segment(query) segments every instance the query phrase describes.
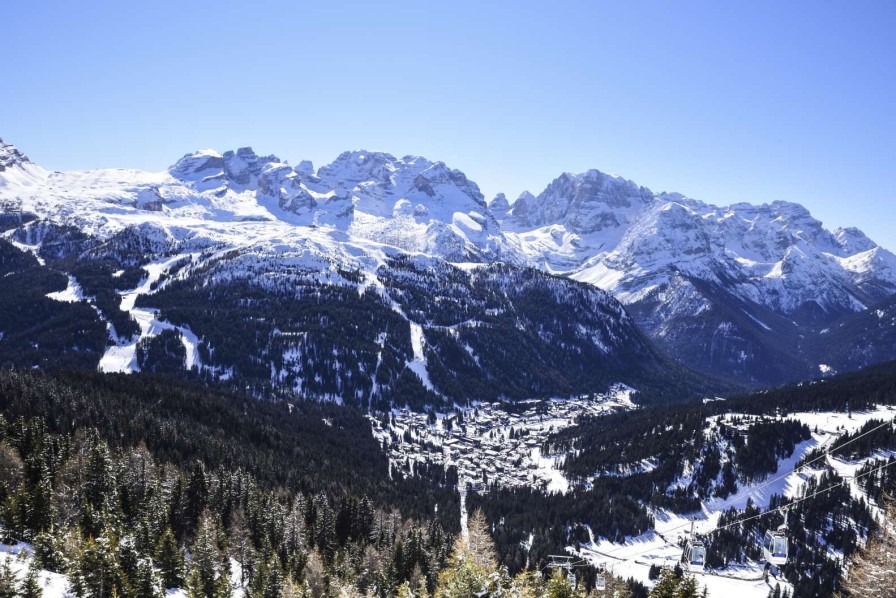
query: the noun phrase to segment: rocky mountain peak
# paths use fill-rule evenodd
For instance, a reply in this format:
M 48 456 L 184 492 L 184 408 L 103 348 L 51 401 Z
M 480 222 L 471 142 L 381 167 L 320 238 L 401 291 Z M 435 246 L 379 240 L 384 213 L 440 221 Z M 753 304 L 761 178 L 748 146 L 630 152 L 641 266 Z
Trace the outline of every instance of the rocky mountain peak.
M 169 168 L 169 173 L 177 179 L 187 182 L 202 182 L 207 184 L 214 183 L 246 188 L 254 187 L 265 166 L 272 163 L 278 164 L 283 162 L 275 155 L 261 156 L 257 155 L 251 147 L 243 147 L 236 150 L 229 150 L 221 154 L 214 150 L 201 150 L 185 155 Z
M 14 146 L 4 142 L 0 137 L 0 172 L 4 171 L 8 168 L 25 164 L 30 164 L 31 162 L 27 156 Z
M 265 166 L 270 163 L 280 163 L 280 159 L 273 155 L 265 156 L 258 156 L 251 147 L 243 147 L 233 151 L 228 151 L 223 154 L 224 170 L 229 181 L 238 185 L 247 186 L 255 182 Z
M 564 224 L 577 233 L 588 233 L 620 226 L 623 220 L 618 216 L 623 212 L 640 210 L 653 201 L 653 192 L 623 178 L 592 169 L 580 174 L 564 173 L 552 181 L 537 197 L 521 196 L 512 207 L 515 225 L 519 227 L 535 227 L 553 224 Z
M 504 219 L 508 214 L 511 208 L 510 204 L 504 193 L 498 193 L 488 204 L 489 209 L 497 220 L 500 221 Z
M 344 151 L 331 164 L 321 167 L 317 174 L 322 179 L 334 182 L 339 181 L 354 183 L 373 181 L 381 183 L 388 183 L 391 175 L 395 170 L 396 157 L 384 152 L 373 152 L 365 150 Z

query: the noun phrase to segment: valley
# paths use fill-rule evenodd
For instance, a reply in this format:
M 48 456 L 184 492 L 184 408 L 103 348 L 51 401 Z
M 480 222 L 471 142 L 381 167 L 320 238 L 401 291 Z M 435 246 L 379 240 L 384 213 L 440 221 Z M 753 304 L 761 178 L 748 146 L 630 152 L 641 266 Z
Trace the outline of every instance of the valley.
M 486 525 L 506 582 L 561 553 L 577 558 L 583 583 L 592 588 L 603 571 L 640 598 L 679 562 L 689 527 L 708 544 L 705 567 L 694 578 L 713 595 L 768 596 L 759 539 L 789 516 L 793 557 L 778 574 L 779 592 L 798 598 L 834 592 L 841 585 L 843 567 L 876 528 L 894 457 L 892 379 L 896 258 L 855 229 L 828 230 L 797 204 L 715 206 L 678 194 L 658 193 L 596 170 L 558 176 L 541 194 L 486 202 L 475 182 L 439 161 L 367 151 L 346 152 L 319 169 L 242 149 L 189 153 L 164 172 L 105 170 L 71 173 L 47 172 L 4 143 L 5 170 L 0 173 L 0 225 L 0 362 L 8 370 L 9 402 L 0 426 L 14 464 L 33 449 L 29 434 L 51 434 L 61 451 L 41 471 L 15 480 L 30 501 L 63 480 L 59 463 L 110 444 L 118 460 L 145 442 L 165 483 L 145 495 L 165 503 L 177 550 L 197 549 L 201 530 L 228 535 L 228 584 L 237 594 L 265 586 L 263 559 L 276 559 L 304 584 L 323 569 L 344 588 L 394 594 L 403 582 L 438 588 L 455 539 Z M 261 513 L 258 501 L 304 525 L 308 534 L 286 546 L 278 524 L 265 533 L 253 519 L 252 555 L 234 553 L 233 544 L 248 545 L 232 510 Z M 99 503 L 91 507 L 113 512 L 131 528 L 95 527 L 92 511 L 78 514 L 68 529 L 84 541 L 101 533 L 127 544 L 150 506 Z M 40 553 L 47 521 L 26 510 L 5 519 L 12 551 Z M 78 585 L 82 571 L 40 555 L 40 578 Z M 121 468 L 107 479 L 124 502 L 134 482 Z M 252 476 L 233 499 L 230 475 Z M 848 440 L 862 449 L 854 453 L 824 452 Z M 200 493 L 184 504 L 179 483 Z M 372 511 L 381 535 L 370 545 Z M 132 593 L 137 569 L 120 586 Z M 217 512 L 212 524 L 197 504 Z M 72 508 L 51 496 L 54 510 Z M 175 595 L 189 582 L 176 576 Z M 35 367 L 50 378 L 28 378 Z M 144 541 L 142 552 L 162 557 Z
M 390 460 L 391 467 L 413 476 L 418 464 L 444 468 L 460 488 L 468 488 L 477 492 L 487 492 L 491 485 L 502 487 L 533 487 L 549 493 L 566 491 L 569 484 L 557 464 L 558 456 L 542 453 L 542 447 L 554 432 L 572 426 L 580 416 L 598 416 L 617 411 L 636 408 L 629 398 L 633 390 L 621 385 L 604 394 L 562 400 L 524 401 L 514 406 L 513 411 L 505 411 L 499 406 L 485 403 L 447 413 L 424 414 L 403 410 L 396 411 L 382 418 L 371 415 L 374 437 L 381 443 Z

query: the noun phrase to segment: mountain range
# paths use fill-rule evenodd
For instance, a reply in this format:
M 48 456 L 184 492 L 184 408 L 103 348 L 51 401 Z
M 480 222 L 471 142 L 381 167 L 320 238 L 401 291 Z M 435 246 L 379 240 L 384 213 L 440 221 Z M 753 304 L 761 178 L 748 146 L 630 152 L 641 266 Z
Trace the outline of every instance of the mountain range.
M 656 193 L 623 178 L 594 171 L 561 174 L 536 196 L 525 192 L 511 203 L 502 193 L 487 202 L 476 184 L 460 171 L 425 158 L 364 151 L 346 152 L 319 169 L 305 160 L 296 166 L 246 148 L 220 153 L 208 150 L 186 154 L 163 173 L 116 169 L 49 173 L 11 145 L 0 142 L 0 224 L 3 230 L 0 332 L 0 359 L 5 365 L 84 366 L 108 371 L 189 370 L 199 376 L 265 391 L 287 392 L 364 404 L 395 400 L 414 405 L 474 399 L 493 400 L 588 393 L 621 381 L 647 393 L 679 397 L 737 385 L 768 386 L 856 369 L 896 357 L 896 257 L 853 227 L 829 231 L 802 206 L 792 203 L 712 205 L 675 193 Z M 41 324 L 48 316 L 59 321 L 54 329 Z

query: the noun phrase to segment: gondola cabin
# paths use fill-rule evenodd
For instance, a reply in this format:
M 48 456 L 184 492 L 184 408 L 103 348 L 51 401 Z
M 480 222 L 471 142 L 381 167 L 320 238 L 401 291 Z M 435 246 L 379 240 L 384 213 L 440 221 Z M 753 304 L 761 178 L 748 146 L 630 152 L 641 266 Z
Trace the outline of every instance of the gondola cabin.
M 782 531 L 772 531 L 770 530 L 766 532 L 762 548 L 766 562 L 776 566 L 786 565 L 788 559 L 788 538 L 786 533 Z
M 706 558 L 706 547 L 702 541 L 692 539 L 688 541 L 683 552 L 682 561 L 683 567 L 690 572 L 703 572 Z
M 594 589 L 601 592 L 605 591 L 606 587 L 606 580 L 603 574 L 598 573 L 595 578 L 595 584 Z

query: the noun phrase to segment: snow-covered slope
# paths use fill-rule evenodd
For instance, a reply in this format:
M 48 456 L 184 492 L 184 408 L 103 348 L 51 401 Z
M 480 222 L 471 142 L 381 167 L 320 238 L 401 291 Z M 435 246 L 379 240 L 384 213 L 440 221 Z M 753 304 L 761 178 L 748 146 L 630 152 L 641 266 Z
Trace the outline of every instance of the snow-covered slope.
M 576 269 L 588 260 L 607 253 L 617 246 L 628 228 L 634 223 L 638 216 L 653 200 L 652 192 L 630 181 L 595 170 L 576 175 L 565 173 L 553 181 L 536 197 L 526 191 L 518 197 L 502 221 L 503 226 L 517 238 L 532 261 L 551 271 L 567 271 Z
M 572 276 L 616 291 L 623 301 L 634 302 L 668 281 L 672 269 L 709 281 L 723 284 L 740 298 L 758 303 L 784 314 L 804 314 L 822 319 L 864 309 L 866 305 L 896 291 L 896 256 L 874 244 L 858 231 L 828 231 L 800 205 L 782 202 L 759 206 L 740 204 L 722 208 L 705 204 L 679 196 L 661 194 L 627 231 L 617 246 L 595 263 L 587 264 Z
M 505 261 L 519 264 L 526 261 L 516 245 L 504 237 L 475 183 L 443 163 L 410 156 L 400 159 L 384 153 L 359 151 L 342 153 L 336 161 L 315 171 L 307 161 L 293 168 L 275 156 L 258 156 L 250 147 L 221 153 L 205 150 L 186 155 L 165 172 L 157 173 L 120 169 L 48 173 L 31 163 L 12 146 L 0 147 L 0 196 L 9 209 L 25 211 L 56 223 L 74 226 L 88 234 L 107 237 L 127 227 L 147 223 L 158 224 L 174 238 L 201 236 L 216 241 L 233 241 L 226 229 L 237 222 L 258 221 L 291 226 L 324 226 L 350 235 L 455 261 Z
M 250 147 L 221 153 L 209 149 L 187 154 L 162 173 L 115 169 L 78 172 L 46 172 L 11 145 L 0 143 L 0 220 L 14 243 L 60 257 L 89 251 L 93 257 L 130 252 L 134 262 L 136 247 L 157 261 L 174 254 L 240 254 L 239 268 L 271 278 L 271 256 L 292 256 L 278 267 L 298 269 L 325 281 L 336 268 L 364 272 L 365 287 L 377 288 L 375 271 L 398 253 L 420 253 L 454 263 L 505 263 L 538 268 L 607 290 L 626 305 L 644 331 L 672 354 L 688 356 L 688 364 L 708 372 L 758 384 L 777 383 L 815 373 L 817 358 L 804 355 L 814 336 L 839 318 L 865 311 L 896 293 L 896 257 L 855 229 L 827 230 L 801 206 L 792 203 L 712 205 L 675 193 L 655 193 L 626 179 L 592 170 L 579 174 L 562 173 L 537 196 L 524 192 L 512 203 L 501 193 L 487 204 L 478 187 L 461 172 L 425 158 L 368 151 L 343 152 L 333 163 L 315 169 L 307 160 L 293 166 L 275 156 L 257 155 Z
M 45 170 L 34 164 L 18 149 L 0 139 L 0 189 L 7 187 L 29 187 L 38 185 L 46 178 L 47 174 Z
M 496 198 L 508 236 L 518 241 L 531 262 L 610 291 L 629 308 L 645 331 L 672 354 L 688 355 L 688 364 L 708 372 L 753 383 L 768 384 L 806 377 L 816 369 L 802 352 L 819 329 L 848 314 L 860 313 L 896 292 L 896 257 L 855 228 L 828 230 L 801 205 L 780 201 L 763 205 L 739 204 L 722 207 L 701 202 L 676 193 L 655 193 L 618 177 L 592 171 L 577 175 L 563 174 L 536 197 L 526 193 L 505 209 L 502 198 Z
M 702 387 L 704 382 L 657 351 L 613 296 L 593 286 L 532 269 L 514 237 L 504 235 L 477 187 L 460 172 L 419 157 L 398 158 L 378 152 L 348 152 L 316 171 L 306 161 L 293 168 L 278 158 L 243 148 L 222 153 L 206 150 L 185 155 L 163 173 L 116 169 L 43 174 L 26 185 L 13 178 L 2 190 L 6 252 L 24 250 L 39 256 L 26 277 L 55 276 L 58 281 L 41 298 L 91 305 L 89 324 L 95 331 L 98 317 L 106 328 L 105 350 L 96 366 L 105 371 L 183 368 L 205 378 L 231 381 L 258 393 L 283 392 L 369 405 L 392 400 L 421 407 L 434 402 L 530 398 L 599 391 L 616 382 L 681 397 Z

